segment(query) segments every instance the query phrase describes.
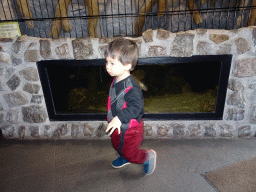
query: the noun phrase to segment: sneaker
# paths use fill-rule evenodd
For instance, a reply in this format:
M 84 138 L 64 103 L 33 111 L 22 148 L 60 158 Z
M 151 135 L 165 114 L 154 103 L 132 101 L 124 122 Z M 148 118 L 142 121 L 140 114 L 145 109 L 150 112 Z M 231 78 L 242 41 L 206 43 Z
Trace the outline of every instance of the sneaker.
M 129 162 L 122 156 L 119 157 L 115 160 L 112 162 L 112 166 L 115 168 L 120 168 L 126 165 L 130 164 L 130 162 Z
M 154 150 L 150 150 L 150 152 L 149 150 L 147 154 L 148 156 L 146 162 L 144 164 L 145 171 L 146 175 L 149 175 L 153 173 L 155 169 L 156 165 L 156 152 Z

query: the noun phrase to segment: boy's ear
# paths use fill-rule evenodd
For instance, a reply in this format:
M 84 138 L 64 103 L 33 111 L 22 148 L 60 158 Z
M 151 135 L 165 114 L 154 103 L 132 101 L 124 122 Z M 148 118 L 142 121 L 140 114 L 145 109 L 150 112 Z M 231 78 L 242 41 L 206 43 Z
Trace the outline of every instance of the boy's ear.
M 126 64 L 125 66 L 126 70 L 130 71 L 131 67 L 132 69 L 132 64 Z

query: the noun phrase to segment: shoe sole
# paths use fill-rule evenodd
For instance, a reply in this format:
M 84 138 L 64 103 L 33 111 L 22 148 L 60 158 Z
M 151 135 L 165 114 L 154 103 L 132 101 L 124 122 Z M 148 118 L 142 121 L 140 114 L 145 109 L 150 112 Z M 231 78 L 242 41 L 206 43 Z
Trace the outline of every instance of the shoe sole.
M 132 163 L 128 162 L 126 163 L 121 166 L 116 166 L 112 165 L 112 167 L 118 169 L 116 168 L 121 168 L 125 166 L 126 165 L 130 164 Z
M 150 173 L 146 173 L 146 175 L 151 175 L 154 171 L 156 167 L 156 160 L 157 156 L 155 151 L 154 150 L 150 150 L 149 152 L 153 152 L 154 154 L 154 165 L 153 169 Z

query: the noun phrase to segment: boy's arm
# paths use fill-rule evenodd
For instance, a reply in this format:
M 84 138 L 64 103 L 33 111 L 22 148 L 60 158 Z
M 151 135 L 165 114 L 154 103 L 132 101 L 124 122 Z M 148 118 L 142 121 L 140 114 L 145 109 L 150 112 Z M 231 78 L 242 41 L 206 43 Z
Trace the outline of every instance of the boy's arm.
M 131 88 L 125 96 L 125 100 L 127 103 L 127 107 L 121 110 L 118 115 L 114 117 L 107 127 L 106 132 L 108 132 L 110 131 L 109 135 L 113 135 L 111 134 L 116 130 L 114 129 L 118 129 L 118 134 L 122 133 L 121 132 L 121 127 L 122 123 L 127 123 L 132 119 L 136 119 L 139 115 L 143 109 L 144 103 L 143 96 L 141 90 L 137 88 Z
M 136 119 L 139 115 L 143 109 L 144 103 L 143 95 L 140 89 L 136 87 L 134 87 L 128 91 L 125 96 L 126 105 L 127 107 L 122 109 L 118 114 L 117 116 L 121 123 L 127 123 L 132 119 Z

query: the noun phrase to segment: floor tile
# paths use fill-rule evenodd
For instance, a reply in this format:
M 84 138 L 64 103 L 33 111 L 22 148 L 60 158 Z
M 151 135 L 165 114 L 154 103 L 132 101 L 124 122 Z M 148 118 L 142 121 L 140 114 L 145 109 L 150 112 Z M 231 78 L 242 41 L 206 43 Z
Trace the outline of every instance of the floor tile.
M 86 140 L 82 140 L 80 141 L 57 141 L 55 149 L 55 167 L 59 167 L 63 165 L 67 165 L 83 161 L 87 159 L 95 158 L 95 157 L 110 153 L 114 151 L 111 146 L 111 142 L 110 140 L 106 141 L 100 141 L 102 140 L 97 141 L 89 140 L 91 141 Z
M 1 174 L 0 180 L 10 179 L 10 178 L 33 173 L 50 170 L 54 168 L 54 151 L 55 143 L 45 143 L 25 142 L 27 143 L 22 142 L 20 143 L 15 143 L 11 145 L 7 145 L 3 147 L 0 147 L 0 176 Z
M 53 176 L 51 172 L 46 171 L 42 171 L 40 172 L 39 172 L 31 174 L 21 175 L 18 177 L 14 177 L 1 182 L 0 189 L 1 192 L 48 192 L 54 191 L 53 188 Z

